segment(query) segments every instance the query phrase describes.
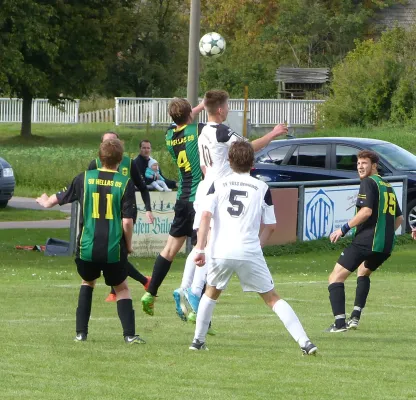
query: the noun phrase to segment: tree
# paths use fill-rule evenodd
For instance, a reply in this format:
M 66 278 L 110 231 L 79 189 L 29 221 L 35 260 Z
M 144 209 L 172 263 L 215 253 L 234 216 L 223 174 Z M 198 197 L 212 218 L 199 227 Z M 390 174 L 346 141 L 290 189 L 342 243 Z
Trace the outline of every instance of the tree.
M 138 97 L 149 96 L 169 97 L 175 92 L 177 88 L 186 82 L 186 76 L 189 18 L 189 3 L 182 0 L 137 1 L 135 10 L 129 17 L 129 23 L 130 28 L 129 37 L 121 46 L 118 60 L 108 67 L 108 78 L 104 90 L 106 94 L 118 96 L 132 94 Z
M 116 59 L 120 41 L 124 38 L 129 27 L 122 23 L 135 3 L 130 0 L 78 0 L 74 1 L 64 0 L 2 0 L 0 8 L 0 53 L 2 58 L 0 64 L 0 93 L 23 98 L 21 136 L 31 136 L 31 116 L 32 98 L 45 97 L 57 104 L 63 99 L 70 99 L 85 95 L 99 84 L 106 73 L 106 65 Z
M 217 31 L 223 35 L 227 42 L 227 50 L 220 59 L 202 61 L 201 87 L 224 87 L 241 97 L 244 85 L 249 84 L 250 97 L 275 97 L 276 87 L 274 80 L 276 69 L 280 66 L 307 67 L 331 67 L 344 58 L 348 51 L 354 47 L 354 39 L 364 39 L 371 31 L 372 17 L 376 10 L 401 1 L 387 0 L 351 0 L 347 1 L 313 0 L 230 0 L 226 1 L 214 0 L 202 0 L 202 32 Z

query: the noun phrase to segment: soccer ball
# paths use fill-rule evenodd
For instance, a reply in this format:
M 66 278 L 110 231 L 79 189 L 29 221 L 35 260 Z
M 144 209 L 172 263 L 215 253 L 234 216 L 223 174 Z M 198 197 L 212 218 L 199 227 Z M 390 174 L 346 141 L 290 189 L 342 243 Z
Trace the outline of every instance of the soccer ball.
M 219 34 L 215 32 L 211 32 L 206 34 L 200 39 L 199 46 L 200 53 L 205 57 L 214 58 L 221 56 L 224 52 L 226 47 L 226 43 L 223 37 Z

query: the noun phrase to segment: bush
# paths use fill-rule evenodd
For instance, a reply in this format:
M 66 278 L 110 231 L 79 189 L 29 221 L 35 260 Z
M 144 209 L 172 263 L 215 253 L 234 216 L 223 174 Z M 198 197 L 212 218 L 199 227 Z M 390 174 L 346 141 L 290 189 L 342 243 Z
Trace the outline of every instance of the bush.
M 322 107 L 321 114 L 326 127 L 357 125 L 363 126 L 370 125 L 377 125 L 386 121 L 397 123 L 409 123 L 414 117 L 416 106 L 416 73 L 414 67 L 416 59 L 415 45 L 416 33 L 416 24 L 409 32 L 397 27 L 384 32 L 379 41 L 369 40 L 361 42 L 356 42 L 356 48 L 348 54 L 344 60 L 334 68 L 331 89 L 331 96 Z

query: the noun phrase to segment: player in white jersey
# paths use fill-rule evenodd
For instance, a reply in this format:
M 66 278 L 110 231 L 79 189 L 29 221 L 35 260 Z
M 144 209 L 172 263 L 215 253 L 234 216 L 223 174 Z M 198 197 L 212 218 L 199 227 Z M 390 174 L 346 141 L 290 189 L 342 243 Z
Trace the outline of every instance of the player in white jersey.
M 201 300 L 197 314 L 195 335 L 190 350 L 206 350 L 205 339 L 216 301 L 227 285 L 234 272 L 239 278 L 243 291 L 257 292 L 281 320 L 293 338 L 299 345 L 304 355 L 311 355 L 317 353 L 317 347 L 310 341 L 293 309 L 275 292 L 273 280 L 262 253 L 262 248 L 274 229 L 276 222 L 270 189 L 267 184 L 250 176 L 249 172 L 254 163 L 254 148 L 247 143 L 240 141 L 233 144 L 229 151 L 229 160 L 233 173 L 214 182 L 211 187 L 208 195 L 202 204 L 202 219 L 199 227 L 195 261 L 197 265 L 205 265 L 205 250 L 211 217 L 214 221 L 209 244 L 210 253 L 206 291 Z M 259 238 L 260 222 L 266 224 Z M 233 237 L 232 244 L 229 237 Z
M 194 221 L 194 229 L 198 230 L 201 214 L 198 208 L 213 182 L 232 173 L 228 159 L 228 152 L 231 144 L 237 141 L 247 141 L 247 140 L 222 123 L 227 119 L 229 109 L 228 104 L 229 94 L 224 90 L 212 90 L 205 93 L 203 103 L 208 115 L 208 122 L 203 128 L 198 140 L 198 145 L 201 167 L 204 174 L 204 180 L 199 184 L 194 204 L 196 213 Z M 195 269 L 194 258 L 194 253 L 190 252 L 186 261 L 181 287 L 175 290 L 173 294 L 176 304 L 176 310 L 179 317 L 183 320 L 195 321 L 195 317 L 206 279 L 206 268 Z M 255 152 L 266 146 L 276 137 L 287 134 L 287 127 L 282 124 L 275 126 L 273 130 L 262 137 L 250 142 Z M 193 311 L 189 316 L 188 303 Z

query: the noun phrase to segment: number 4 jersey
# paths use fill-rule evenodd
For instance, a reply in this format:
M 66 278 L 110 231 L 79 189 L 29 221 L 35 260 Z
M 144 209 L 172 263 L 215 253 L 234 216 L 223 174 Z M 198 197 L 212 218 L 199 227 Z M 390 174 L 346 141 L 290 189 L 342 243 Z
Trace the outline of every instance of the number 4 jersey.
M 262 256 L 259 237 L 260 224 L 275 224 L 276 222 L 270 189 L 267 184 L 252 177 L 247 173 L 240 174 L 234 173 L 216 181 L 210 187 L 209 194 L 201 204 L 202 211 L 208 211 L 212 213 L 213 224 L 209 246 L 211 258 L 245 260 L 257 256 Z
M 122 218 L 133 218 L 135 214 L 136 203 L 135 198 L 135 189 L 131 179 L 117 172 L 104 169 L 96 170 L 90 170 L 78 175 L 73 181 L 69 187 L 56 194 L 60 205 L 78 200 L 80 204 L 80 222 L 76 256 L 85 261 L 109 263 L 115 263 L 127 257 L 126 245 L 123 235 Z
M 193 124 L 180 127 L 172 126 L 167 130 L 165 139 L 167 148 L 178 168 L 179 172 L 179 184 L 177 196 L 177 200 L 181 200 L 194 202 L 198 185 L 201 181 L 202 175 L 200 164 L 198 148 L 198 136 L 204 125 L 205 124 Z
M 393 250 L 395 239 L 395 219 L 402 214 L 394 190 L 390 184 L 377 175 L 371 175 L 361 181 L 356 204 L 357 212 L 363 207 L 367 207 L 372 209 L 372 214 L 366 221 L 357 227 L 354 240 L 355 244 L 362 246 L 375 252 L 390 254 Z

